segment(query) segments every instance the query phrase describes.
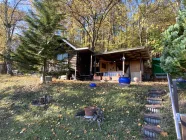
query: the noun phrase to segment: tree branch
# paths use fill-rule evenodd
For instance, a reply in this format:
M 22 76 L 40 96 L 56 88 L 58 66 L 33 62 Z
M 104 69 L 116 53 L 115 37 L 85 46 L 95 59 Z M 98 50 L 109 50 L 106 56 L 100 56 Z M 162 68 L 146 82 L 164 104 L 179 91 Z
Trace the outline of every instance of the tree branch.
M 13 9 L 11 13 L 10 20 L 10 25 L 12 22 L 15 11 L 17 8 L 19 4 L 22 0 L 19 0 L 15 5 L 13 8 Z

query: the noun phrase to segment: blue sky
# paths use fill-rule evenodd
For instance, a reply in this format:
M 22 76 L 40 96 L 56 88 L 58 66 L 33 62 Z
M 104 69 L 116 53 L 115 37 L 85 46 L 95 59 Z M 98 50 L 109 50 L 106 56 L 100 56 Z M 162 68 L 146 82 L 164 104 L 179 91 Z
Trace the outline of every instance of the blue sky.
M 17 9 L 22 10 L 20 11 L 28 12 L 28 9 L 32 8 L 31 7 L 29 0 L 22 0 L 22 2 L 18 5 Z M 8 0 L 8 5 L 11 7 L 15 7 L 15 3 L 16 4 L 18 0 Z M 15 28 L 14 34 L 21 34 L 22 33 L 22 29 L 18 28 Z M 16 23 L 18 24 L 16 25 L 21 26 L 25 26 L 25 25 L 24 21 L 21 21 Z M 3 3 L 3 0 L 0 0 L 0 3 Z
M 28 12 L 28 8 L 29 10 L 31 8 L 29 0 L 22 0 L 18 6 L 18 9 L 25 12 Z M 8 4 L 10 7 L 14 7 L 18 0 L 8 0 Z M 0 0 L 0 3 L 3 3 L 4 0 Z

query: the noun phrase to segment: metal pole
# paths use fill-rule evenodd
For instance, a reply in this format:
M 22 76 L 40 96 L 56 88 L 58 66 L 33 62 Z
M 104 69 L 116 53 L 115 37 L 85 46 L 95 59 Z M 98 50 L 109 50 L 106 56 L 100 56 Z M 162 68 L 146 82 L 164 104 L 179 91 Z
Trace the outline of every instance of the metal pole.
M 90 75 L 92 75 L 92 54 L 91 52 L 90 61 Z
M 172 82 L 174 94 L 173 97 L 176 111 L 176 113 L 179 113 L 179 109 L 178 96 L 177 89 L 176 80 L 174 79 L 173 78 Z
M 179 123 L 178 119 L 179 115 L 178 114 L 180 113 L 176 114 L 176 110 L 173 98 L 172 95 L 173 97 L 173 91 L 174 93 L 173 88 L 173 86 L 171 80 L 172 82 L 172 80 L 169 74 L 167 74 L 167 76 L 169 88 L 171 101 L 173 114 L 173 118 L 175 123 L 176 134 L 177 136 L 177 140 L 181 140 L 181 135 Z

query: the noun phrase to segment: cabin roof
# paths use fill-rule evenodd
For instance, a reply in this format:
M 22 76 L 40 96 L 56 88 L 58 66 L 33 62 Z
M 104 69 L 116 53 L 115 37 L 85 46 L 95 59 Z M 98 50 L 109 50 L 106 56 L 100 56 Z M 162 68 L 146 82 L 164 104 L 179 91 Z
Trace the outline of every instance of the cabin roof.
M 94 55 L 94 56 L 99 57 L 101 57 L 105 59 L 106 60 L 114 60 L 118 59 L 118 60 L 122 58 L 124 53 L 125 58 L 128 59 L 132 60 L 136 60 L 140 59 L 140 57 L 145 60 L 148 60 L 150 57 L 148 48 L 143 47 L 139 47 L 137 48 L 131 48 L 118 50 L 106 52 L 95 54 Z
M 107 52 L 99 53 L 94 53 L 94 56 L 99 57 L 101 57 L 105 59 L 106 60 L 110 60 L 108 61 L 115 60 L 119 60 L 123 57 L 123 53 L 126 59 L 134 60 L 137 60 L 141 58 L 145 60 L 148 60 L 150 57 L 148 48 L 144 47 L 139 47 L 137 48 L 130 48 L 118 50 L 111 51 Z M 74 50 L 77 51 L 87 51 L 94 52 L 88 48 L 89 47 L 79 48 L 71 43 L 65 39 L 62 39 L 64 42 Z
M 77 46 L 71 45 L 73 44 L 68 41 L 64 39 L 62 39 L 63 41 L 73 49 L 77 51 L 81 51 L 86 50 L 92 51 L 87 47 L 81 48 L 75 47 Z

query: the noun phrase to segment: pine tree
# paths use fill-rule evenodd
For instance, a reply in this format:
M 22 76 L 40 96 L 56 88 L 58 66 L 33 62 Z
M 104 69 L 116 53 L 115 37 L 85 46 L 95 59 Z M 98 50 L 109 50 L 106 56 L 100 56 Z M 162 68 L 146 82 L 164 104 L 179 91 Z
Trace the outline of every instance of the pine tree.
M 186 10 L 181 10 L 183 11 L 180 11 L 175 25 L 170 26 L 164 33 L 164 49 L 161 58 L 161 66 L 164 70 L 166 72 L 172 75 L 173 76 L 186 76 Z
M 63 26 L 59 23 L 65 18 L 62 14 L 57 14 L 56 8 L 55 7 L 52 2 L 48 1 L 37 1 L 35 0 L 33 3 L 35 10 L 34 12 L 30 11 L 28 15 L 26 16 L 25 20 L 28 25 L 28 30 L 24 31 L 22 36 L 20 36 L 20 41 L 21 41 L 20 45 L 17 50 L 14 54 L 14 59 L 19 67 L 20 68 L 24 70 L 33 71 L 41 71 L 41 72 L 43 76 L 43 81 L 45 84 L 45 78 L 47 65 L 47 61 L 55 58 L 56 57 L 57 49 L 55 48 L 59 48 L 61 44 L 60 42 L 61 42 L 62 37 L 58 35 L 56 35 L 56 31 L 63 30 Z M 66 50 L 61 50 L 64 51 Z

